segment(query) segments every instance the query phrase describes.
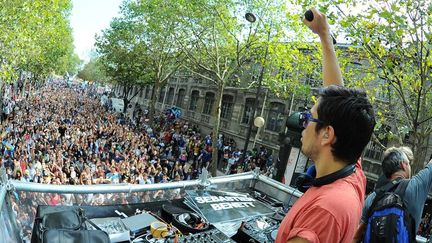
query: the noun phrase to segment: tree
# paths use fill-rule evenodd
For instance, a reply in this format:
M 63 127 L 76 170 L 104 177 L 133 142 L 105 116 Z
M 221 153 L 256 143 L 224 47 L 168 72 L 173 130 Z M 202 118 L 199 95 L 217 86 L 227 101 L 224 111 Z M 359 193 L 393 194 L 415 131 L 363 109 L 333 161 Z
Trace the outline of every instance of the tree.
M 71 54 L 73 55 L 65 55 L 59 58 L 59 70 L 54 72 L 61 74 L 65 73 L 72 74 L 78 74 L 78 72 L 80 69 L 83 63 L 83 62 L 76 53 Z
M 121 9 L 122 16 L 115 20 L 111 25 L 111 29 L 104 32 L 97 42 L 98 49 L 108 75 L 115 80 L 119 81 L 124 88 L 124 94 L 125 106 L 129 101 L 125 98 L 134 85 L 138 84 L 143 85 L 153 85 L 153 88 L 149 110 L 149 116 L 152 121 L 155 109 L 156 95 L 165 84 L 171 75 L 175 72 L 182 62 L 182 53 L 176 46 L 174 31 L 176 30 L 175 19 L 169 9 L 174 8 L 170 5 L 166 5 L 164 1 L 157 0 L 147 1 L 138 1 L 128 0 L 123 2 Z M 135 77 L 119 77 L 119 75 L 132 75 L 134 73 Z
M 83 68 L 83 69 L 79 71 L 78 76 L 80 78 L 84 80 L 93 81 L 105 82 L 109 81 L 105 74 L 104 71 L 101 61 L 97 58 L 92 58 Z
M 73 66 L 77 65 L 76 56 L 73 52 L 74 50 L 72 32 L 69 21 L 69 18 L 72 7 L 72 5 L 69 0 L 58 0 L 53 2 L 53 4 L 38 4 L 36 1 L 31 7 L 32 10 L 36 10 L 43 14 L 36 15 L 35 22 L 30 26 L 31 30 L 34 34 L 34 37 L 32 41 L 34 45 L 33 51 L 27 54 L 28 62 L 24 63 L 25 70 L 32 72 L 34 74 L 35 80 L 40 79 L 40 81 L 44 80 L 51 73 L 56 72 L 59 74 L 64 74 L 68 71 L 75 69 Z M 41 22 L 45 24 L 40 25 Z
M 426 161 L 426 155 L 428 140 L 432 131 L 431 115 L 432 110 L 431 105 L 431 74 L 432 58 L 430 54 L 432 46 L 430 42 L 432 18 L 429 13 L 432 6 L 431 1 L 418 1 L 414 0 L 401 2 L 391 0 L 389 1 L 378 1 L 374 4 L 369 4 L 366 10 L 355 16 L 349 16 L 346 20 L 341 22 L 352 37 L 355 44 L 362 45 L 373 63 L 371 67 L 375 72 L 376 79 L 380 81 L 378 89 L 388 101 L 382 104 L 382 112 L 388 123 L 394 124 L 391 135 L 395 135 L 399 144 L 403 143 L 408 135 L 408 142 L 413 145 L 414 158 L 413 173 L 423 168 Z M 361 4 L 362 2 L 355 1 L 351 4 Z M 355 29 L 360 30 L 360 23 L 362 27 L 361 31 L 355 32 Z
M 73 52 L 73 46 L 72 31 L 69 25 L 69 17 L 72 6 L 70 0 L 57 0 L 49 2 L 38 0 L 33 1 L 21 0 L 13 1 L 1 0 L 0 28 L 2 29 L 0 36 L 0 60 L 2 64 L 0 67 L 0 79 L 4 82 L 13 82 L 18 78 L 21 71 L 30 71 L 35 79 L 45 80 L 45 77 L 53 73 L 63 74 L 67 71 L 75 70 L 80 61 Z
M 432 130 L 431 115 L 431 74 L 432 58 L 430 54 L 432 46 L 430 43 L 432 18 L 430 11 L 432 7 L 431 1 L 406 0 L 408 1 L 386 0 L 364 1 L 366 0 L 332 1 L 319 0 L 305 3 L 322 8 L 333 21 L 333 26 L 338 26 L 341 34 L 345 35 L 351 46 L 351 50 L 356 49 L 358 65 L 364 74 L 357 77 L 352 76 L 352 84 L 366 89 L 370 98 L 378 108 L 377 113 L 379 119 L 377 130 L 386 125 L 391 126 L 391 130 L 383 129 L 386 133 L 386 138 L 392 143 L 402 143 L 407 142 L 412 144 L 415 160 L 414 158 L 413 173 L 424 167 L 429 138 Z M 358 11 L 345 11 L 345 9 L 358 9 Z M 376 134 L 384 138 L 382 134 Z
M 139 39 L 133 25 L 122 17 L 114 19 L 111 23 L 109 28 L 103 31 L 102 35 L 97 37 L 96 45 L 100 60 L 106 74 L 110 79 L 122 87 L 122 98 L 124 102 L 124 107 L 123 111 L 126 112 L 126 109 L 131 100 L 142 90 L 143 85 L 147 84 L 148 80 L 148 73 L 149 67 L 148 56 L 145 51 L 145 47 Z M 138 89 L 133 93 L 135 86 L 142 87 Z
M 178 10 L 182 8 L 177 1 L 170 1 L 170 4 L 162 0 L 139 0 L 135 1 L 126 1 L 121 9 L 125 19 L 133 28 L 137 39 L 139 39 L 139 45 L 143 46 L 142 50 L 144 51 L 143 55 L 146 55 L 147 63 L 147 76 L 150 82 L 153 86 L 149 110 L 149 116 L 151 122 L 155 113 L 155 107 L 157 96 L 162 88 L 171 76 L 180 66 L 184 59 L 183 53 L 179 47 L 177 41 L 179 29 L 176 14 L 183 14 Z
M 214 120 L 214 126 L 212 132 L 213 150 L 210 168 L 212 175 L 216 175 L 217 148 L 216 143 L 220 127 L 221 104 L 224 88 L 228 85 L 239 85 L 238 77 L 248 75 L 238 75 L 246 71 L 241 68 L 254 67 L 253 63 L 265 63 L 260 60 L 265 56 L 262 44 L 268 45 L 268 28 L 273 28 L 277 30 L 281 28 L 280 22 L 276 19 L 266 21 L 276 10 L 283 11 L 284 5 L 275 1 L 258 1 L 252 5 L 228 0 L 204 1 L 197 0 L 189 2 L 182 9 L 183 14 L 178 17 L 187 38 L 177 38 L 181 42 L 182 49 L 185 53 L 188 61 L 186 66 L 191 72 L 205 80 L 215 87 L 215 98 L 212 109 L 211 115 Z M 259 16 L 259 23 L 253 26 L 244 19 L 245 8 L 257 8 Z
M 0 26 L 2 29 L 0 36 L 0 56 L 2 60 L 1 72 L 1 78 L 5 81 L 17 79 L 18 68 L 26 68 L 37 63 L 40 65 L 39 69 L 47 70 L 44 72 L 59 71 L 59 59 L 66 56 L 71 59 L 73 58 L 72 32 L 69 26 L 69 17 L 72 6 L 69 0 L 57 0 L 52 2 L 40 1 L 30 1 L 19 0 L 15 1 L 1 1 L 2 7 L 2 13 L 0 16 Z M 51 58 L 49 62 L 39 63 L 46 58 Z M 66 62 L 62 63 L 72 64 L 76 63 Z

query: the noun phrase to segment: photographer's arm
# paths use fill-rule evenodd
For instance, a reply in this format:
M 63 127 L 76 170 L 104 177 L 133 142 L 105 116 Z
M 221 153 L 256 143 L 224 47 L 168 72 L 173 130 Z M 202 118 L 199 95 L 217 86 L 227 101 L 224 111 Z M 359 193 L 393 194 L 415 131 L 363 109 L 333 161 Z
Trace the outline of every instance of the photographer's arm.
M 361 242 L 363 240 L 364 234 L 366 227 L 367 226 L 363 223 L 360 223 L 360 224 L 354 236 L 353 243 Z
M 329 26 L 325 15 L 312 7 L 311 11 L 313 12 L 313 20 L 309 21 L 305 19 L 303 21 L 313 32 L 317 34 L 320 38 L 323 54 L 323 86 L 335 85 L 339 85 L 343 86 L 343 80 L 341 70 L 337 60 L 336 54 L 334 48 L 333 41 L 329 30 Z

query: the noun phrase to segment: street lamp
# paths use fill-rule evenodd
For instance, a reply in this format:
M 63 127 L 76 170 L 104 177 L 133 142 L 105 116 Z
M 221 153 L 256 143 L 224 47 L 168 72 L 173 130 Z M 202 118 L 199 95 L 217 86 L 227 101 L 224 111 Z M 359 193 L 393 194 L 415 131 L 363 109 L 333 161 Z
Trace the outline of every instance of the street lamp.
M 254 148 L 256 144 L 256 142 L 257 140 L 261 129 L 265 124 L 265 119 L 261 116 L 259 116 L 254 119 L 254 124 L 258 129 L 257 133 L 256 133 L 253 145 Z
M 268 43 L 270 40 L 270 29 L 269 27 L 267 38 L 267 43 L 264 56 L 264 60 L 262 64 L 261 70 L 258 79 L 258 86 L 256 92 L 253 108 L 252 115 L 252 117 L 255 117 L 255 115 L 258 105 L 258 100 L 260 96 L 262 84 L 265 68 L 265 64 L 268 54 Z M 252 127 L 254 124 L 254 119 L 251 118 L 249 122 L 248 130 L 247 130 L 244 147 L 240 160 L 243 166 L 243 171 L 245 168 L 246 162 L 245 160 L 250 138 L 251 136 Z M 256 20 L 256 16 L 252 13 L 246 13 L 245 16 L 246 20 L 250 22 L 250 23 L 254 23 Z

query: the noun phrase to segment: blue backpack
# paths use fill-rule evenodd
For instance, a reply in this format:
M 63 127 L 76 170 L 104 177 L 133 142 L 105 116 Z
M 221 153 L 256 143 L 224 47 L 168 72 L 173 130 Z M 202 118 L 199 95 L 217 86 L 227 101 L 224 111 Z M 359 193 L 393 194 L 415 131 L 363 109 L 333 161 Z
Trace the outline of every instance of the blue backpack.
M 367 243 L 372 242 L 387 243 L 402 243 L 415 242 L 415 223 L 413 218 L 408 211 L 403 197 L 405 193 L 409 180 L 402 180 L 398 179 L 390 182 L 375 191 L 376 195 L 367 213 L 367 223 L 363 242 Z

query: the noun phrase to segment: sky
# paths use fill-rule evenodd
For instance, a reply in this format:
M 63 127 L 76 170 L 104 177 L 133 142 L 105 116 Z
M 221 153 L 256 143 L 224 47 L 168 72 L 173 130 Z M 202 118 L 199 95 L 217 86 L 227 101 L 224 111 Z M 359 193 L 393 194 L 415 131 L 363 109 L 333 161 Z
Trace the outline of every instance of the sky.
M 101 33 L 102 30 L 109 27 L 111 19 L 119 15 L 119 8 L 122 0 L 72 0 L 73 6 L 71 17 L 71 26 L 73 31 L 75 50 L 79 57 L 86 62 L 90 60 L 90 53 L 94 46 L 95 39 L 95 35 Z

